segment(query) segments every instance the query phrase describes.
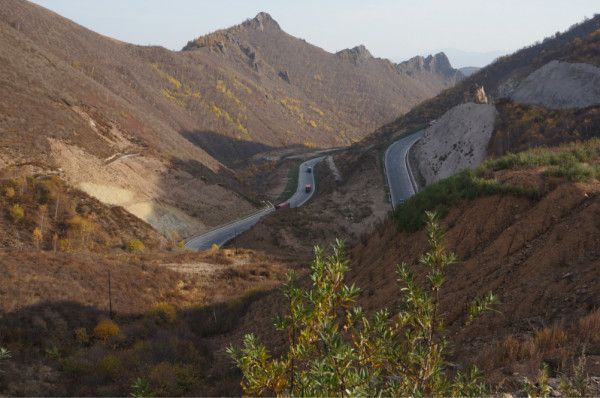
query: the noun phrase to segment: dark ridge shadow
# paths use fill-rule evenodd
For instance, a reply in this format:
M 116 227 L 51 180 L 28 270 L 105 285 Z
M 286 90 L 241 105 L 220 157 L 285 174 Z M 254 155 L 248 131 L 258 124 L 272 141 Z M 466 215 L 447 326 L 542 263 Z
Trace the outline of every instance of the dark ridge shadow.
M 230 166 L 239 162 L 247 159 L 259 153 L 276 149 L 277 148 L 259 143 L 243 140 L 239 140 L 211 131 L 185 131 L 181 133 L 188 141 L 201 148 L 210 155 L 224 164 Z
M 43 302 L 0 315 L 0 346 L 8 348 L 12 355 L 8 362 L 4 363 L 0 375 L 0 395 L 20 390 L 22 395 L 70 396 L 128 396 L 131 392 L 131 383 L 140 376 L 150 381 L 159 376 L 156 369 L 167 372 L 166 381 L 170 369 L 178 369 L 178 374 L 189 387 L 171 386 L 164 394 L 199 396 L 241 396 L 240 374 L 224 351 L 231 344 L 240 346 L 242 333 L 255 333 L 270 345 L 281 342 L 273 338 L 270 325 L 266 328 L 256 325 L 249 330 L 240 330 L 249 311 L 258 301 L 271 303 L 281 296 L 276 288 L 248 293 L 236 299 L 178 311 L 176 321 L 167 322 L 149 313 L 115 314 L 114 319 L 120 330 L 119 335 L 103 340 L 94 337 L 94 329 L 98 322 L 109 317 L 107 310 L 71 301 Z M 21 380 L 32 379 L 30 374 L 24 379 L 22 373 L 33 369 L 43 363 L 48 373 L 57 375 L 50 389 L 50 384 L 11 388 Z M 89 341 L 82 341 L 74 332 L 85 327 L 89 336 Z

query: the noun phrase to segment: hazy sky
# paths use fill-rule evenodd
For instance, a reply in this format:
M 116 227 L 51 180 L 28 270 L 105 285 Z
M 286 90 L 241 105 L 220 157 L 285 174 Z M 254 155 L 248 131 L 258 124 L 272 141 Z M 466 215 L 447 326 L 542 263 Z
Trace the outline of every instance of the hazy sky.
M 447 50 L 453 64 L 458 67 L 484 62 L 502 53 L 508 53 L 548 36 L 600 11 L 600 1 L 594 0 L 303 0 L 103 0 L 33 0 L 38 3 L 99 33 L 136 44 L 156 44 L 175 50 L 180 49 L 191 39 L 217 29 L 234 25 L 263 11 L 269 12 L 285 31 L 332 52 L 364 43 L 375 56 L 401 61 L 418 54 L 424 55 L 441 50 Z

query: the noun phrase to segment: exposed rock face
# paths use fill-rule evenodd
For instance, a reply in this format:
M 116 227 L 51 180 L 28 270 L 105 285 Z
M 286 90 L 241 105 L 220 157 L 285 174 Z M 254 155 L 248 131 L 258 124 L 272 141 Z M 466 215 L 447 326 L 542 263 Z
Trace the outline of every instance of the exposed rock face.
M 364 45 L 360 45 L 350 49 L 346 49 L 339 51 L 336 55 L 341 58 L 350 60 L 357 64 L 368 60 L 373 58 L 372 54 L 369 51 Z
M 396 67 L 398 71 L 405 73 L 409 75 L 414 75 L 415 73 L 425 71 L 441 75 L 448 79 L 458 81 L 463 79 L 464 75 L 459 71 L 452 67 L 449 60 L 445 54 L 442 52 L 437 54 L 427 56 L 429 57 L 418 56 L 414 57 L 407 61 L 397 64 Z
M 476 86 L 473 94 L 475 103 L 480 104 L 488 104 L 489 100 L 486 94 L 485 90 L 483 86 Z
M 510 96 L 514 101 L 523 103 L 540 105 L 550 108 L 581 108 L 600 104 L 600 68 L 592 65 L 580 63 L 570 63 L 559 61 L 551 61 L 531 74 L 521 82 Z
M 452 175 L 466 168 L 471 168 L 477 166 L 485 159 L 487 146 L 492 134 L 497 111 L 493 105 L 466 103 L 455 107 L 446 113 L 433 125 L 426 130 L 422 139 L 414 147 L 415 155 L 420 173 L 425 180 L 427 185 Z
M 266 27 L 267 28 L 273 28 L 279 30 L 281 29 L 279 25 L 267 12 L 261 12 L 256 15 L 256 17 L 248 20 L 242 25 L 251 27 L 260 31 L 264 31 Z

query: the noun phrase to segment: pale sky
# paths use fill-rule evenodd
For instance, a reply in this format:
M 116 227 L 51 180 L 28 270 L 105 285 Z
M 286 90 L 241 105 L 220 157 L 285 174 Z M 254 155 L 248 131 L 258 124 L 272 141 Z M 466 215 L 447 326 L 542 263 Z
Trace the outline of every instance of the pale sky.
M 594 0 L 304 0 L 87 0 L 34 0 L 34 2 L 52 10 L 96 32 L 131 43 L 160 45 L 173 50 L 179 50 L 191 39 L 218 29 L 231 26 L 253 17 L 260 11 L 269 12 L 285 31 L 331 52 L 364 44 L 374 56 L 400 61 L 419 55 L 425 55 L 442 50 L 446 51 L 455 67 L 470 66 L 481 66 L 501 54 L 509 53 L 559 31 L 563 31 L 573 24 L 600 12 L 600 1 Z

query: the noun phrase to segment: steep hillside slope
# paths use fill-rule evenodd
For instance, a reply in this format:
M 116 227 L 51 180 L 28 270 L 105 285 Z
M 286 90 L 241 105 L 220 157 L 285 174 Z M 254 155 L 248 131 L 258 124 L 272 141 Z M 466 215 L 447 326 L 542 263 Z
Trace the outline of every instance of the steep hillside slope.
M 475 165 L 487 156 L 504 154 L 508 151 L 523 150 L 537 145 L 558 144 L 574 140 L 590 138 L 598 133 L 595 129 L 597 106 L 580 109 L 549 110 L 530 105 L 516 104 L 506 100 L 506 96 L 513 92 L 519 84 L 540 69 L 559 61 L 571 65 L 579 63 L 587 64 L 586 70 L 596 68 L 600 63 L 598 55 L 600 48 L 600 15 L 574 26 L 569 30 L 507 56 L 499 58 L 496 62 L 478 71 L 432 99 L 427 100 L 393 122 L 380 128 L 364 140 L 352 146 L 351 150 L 339 155 L 339 162 L 352 172 L 365 169 L 383 171 L 380 160 L 386 148 L 401 136 L 429 128 L 428 132 L 438 130 L 436 138 L 431 138 L 427 150 L 420 145 L 421 153 L 434 154 L 434 158 L 416 159 L 415 153 L 410 153 L 413 167 L 420 165 L 424 168 L 420 173 L 429 175 L 429 180 L 446 162 L 449 166 L 447 155 L 455 149 L 453 167 L 448 167 L 445 175 L 452 174 L 467 165 Z M 459 130 L 447 131 L 436 126 L 439 120 L 448 118 L 467 103 L 490 104 L 497 108 L 497 117 L 482 123 L 468 115 L 455 123 Z M 590 98 L 597 89 L 595 81 L 570 73 L 571 79 L 570 88 L 553 101 L 564 101 L 568 98 L 578 99 L 578 88 L 582 88 Z M 447 133 L 450 147 L 456 144 L 456 148 L 439 151 L 435 148 Z M 472 149 L 479 153 L 477 162 L 472 162 Z M 542 83 L 549 85 L 563 83 L 546 80 Z M 376 160 L 370 162 L 356 161 L 365 158 Z M 479 125 L 477 131 L 465 127 Z M 546 121 L 542 118 L 545 114 L 553 116 Z M 367 182 L 363 179 L 363 188 L 367 190 Z M 490 136 L 489 126 L 493 124 L 493 129 Z
M 215 65 L 228 68 L 229 76 L 223 76 L 223 89 L 237 107 L 225 109 L 234 117 L 241 114 L 241 120 L 248 125 L 254 141 L 261 141 L 260 133 L 270 138 L 261 142 L 278 145 L 289 143 L 297 143 L 309 146 L 344 145 L 363 137 L 365 133 L 377 127 L 382 120 L 389 120 L 454 83 L 436 70 L 413 77 L 397 71 L 394 65 L 388 60 L 374 58 L 364 46 L 359 46 L 332 54 L 288 34 L 267 13 L 260 13 L 254 18 L 232 28 L 217 31 L 189 42 L 184 48 L 184 52 L 194 59 L 208 60 Z M 254 127 L 256 117 L 266 125 L 261 133 Z M 245 111 L 243 105 L 251 100 L 261 105 Z M 236 103 L 234 96 L 238 96 L 242 104 Z M 246 79 L 240 82 L 234 81 L 241 76 Z
M 344 145 L 361 138 L 367 132 L 451 84 L 441 79 L 426 83 L 398 72 L 389 61 L 372 58 L 365 50 L 357 49 L 331 54 L 287 34 L 265 13 L 238 26 L 197 39 L 181 52 L 174 52 L 158 47 L 135 46 L 99 35 L 40 7 L 22 0 L 1 0 L 0 5 L 0 123 L 1 139 L 0 168 L 14 168 L 29 164 L 37 173 L 58 170 L 66 181 L 108 204 L 121 206 L 165 233 L 174 230 L 186 236 L 222 222 L 224 216 L 233 217 L 249 212 L 256 206 L 255 193 L 244 186 L 242 178 L 236 174 L 234 164 L 262 151 L 295 145 L 308 147 Z
M 363 303 L 371 311 L 388 305 L 398 293 L 394 272 L 398 263 L 405 262 L 421 276 L 425 271 L 417 261 L 426 248 L 425 231 L 413 233 L 399 232 L 399 225 L 403 230 L 412 217 L 402 209 L 406 205 L 412 213 L 434 207 L 448 215 L 443 219 L 448 249 L 456 252 L 460 260 L 445 273 L 446 285 L 439 296 L 458 361 L 462 364 L 472 361 L 487 372 L 490 380 L 503 391 L 522 388 L 523 378 L 535 376 L 542 361 L 550 364 L 551 372 L 571 373 L 571 366 L 583 352 L 586 356 L 589 375 L 598 374 L 600 355 L 595 344 L 600 333 L 598 324 L 589 323 L 598 317 L 597 309 L 600 305 L 597 280 L 600 261 L 600 230 L 597 222 L 600 216 L 599 147 L 597 140 L 584 146 L 571 146 L 554 150 L 534 151 L 500 159 L 490 164 L 482 178 L 490 179 L 507 187 L 517 187 L 512 194 L 501 194 L 482 182 L 479 190 L 469 186 L 432 185 L 399 208 L 397 220 L 391 219 L 352 250 L 352 282 L 364 288 Z M 471 300 L 492 291 L 498 295 L 500 303 L 495 311 L 466 326 L 465 310 Z M 539 190 L 539 199 L 532 199 L 524 195 L 524 188 Z M 573 159 L 575 154 L 580 154 L 579 162 Z
M 490 65 L 486 66 L 448 90 L 416 107 L 404 116 L 391 123 L 379 128 L 375 134 L 367 139 L 366 144 L 388 138 L 391 134 L 406 129 L 412 129 L 422 126 L 439 117 L 454 106 L 474 99 L 478 93 L 477 89 L 483 87 L 488 96 L 493 100 L 505 97 L 528 75 L 552 61 L 556 60 L 573 63 L 582 63 L 599 66 L 600 60 L 600 14 L 592 18 L 574 26 L 568 30 L 518 51 L 513 54 L 501 57 Z
M 551 61 L 525 78 L 510 95 L 510 99 L 520 103 L 541 105 L 550 108 L 582 108 L 600 104 L 600 67 L 581 63 L 571 63 L 556 61 Z
M 185 235 L 218 223 L 223 214 L 244 214 L 254 206 L 238 195 L 222 187 L 218 183 L 235 187 L 232 173 L 218 161 L 184 137 L 181 131 L 194 125 L 189 114 L 164 96 L 160 90 L 170 84 L 157 65 L 136 55 L 140 48 L 102 37 L 39 7 L 23 1 L 3 1 L 0 8 L 0 40 L 3 51 L 0 57 L 0 122 L 2 149 L 0 153 L 0 165 L 8 174 L 26 171 L 39 174 L 57 169 L 66 181 L 109 204 L 119 204 L 165 233 L 175 228 Z M 169 51 L 147 47 L 145 53 L 173 57 Z M 194 214 L 215 215 L 196 220 Z M 186 187 L 185 193 L 174 187 Z
M 418 170 L 423 178 L 426 185 L 447 177 L 462 169 L 479 165 L 485 158 L 487 154 L 486 148 L 494 129 L 494 123 L 497 113 L 492 105 L 467 103 L 455 107 L 438 119 L 434 125 L 426 129 L 423 138 L 414 145 L 414 156 L 416 160 Z

